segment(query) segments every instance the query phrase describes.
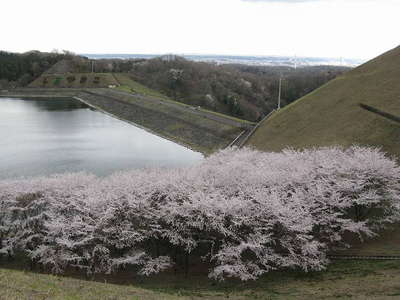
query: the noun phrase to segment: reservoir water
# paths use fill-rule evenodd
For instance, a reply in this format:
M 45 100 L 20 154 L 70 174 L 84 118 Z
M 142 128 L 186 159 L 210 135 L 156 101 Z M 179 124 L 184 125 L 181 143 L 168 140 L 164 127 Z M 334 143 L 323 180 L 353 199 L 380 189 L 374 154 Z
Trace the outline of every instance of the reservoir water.
M 180 167 L 194 164 L 203 158 L 202 154 L 198 153 L 127 123 L 114 118 L 90 108 L 86 105 L 74 99 L 25 99 L 14 99 L 0 98 L 0 179 L 46 175 L 57 173 L 84 171 L 102 176 L 122 170 L 149 167 Z

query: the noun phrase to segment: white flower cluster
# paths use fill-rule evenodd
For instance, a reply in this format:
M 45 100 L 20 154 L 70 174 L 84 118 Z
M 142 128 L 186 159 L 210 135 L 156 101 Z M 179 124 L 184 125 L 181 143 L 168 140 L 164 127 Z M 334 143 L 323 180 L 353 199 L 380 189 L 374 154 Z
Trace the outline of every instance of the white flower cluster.
M 108 273 L 133 265 L 139 274 L 150 275 L 171 267 L 188 266 L 190 262 L 202 264 L 209 269 L 209 277 L 220 280 L 229 277 L 237 277 L 243 280 L 255 279 L 264 273 L 274 269 L 297 268 L 307 271 L 323 269 L 328 262 L 326 255 L 332 248 L 347 246 L 344 237 L 364 239 L 373 236 L 386 225 L 400 220 L 400 167 L 378 149 L 354 147 L 345 150 L 338 148 L 323 148 L 300 151 L 286 150 L 280 153 L 264 153 L 249 149 L 228 149 L 210 156 L 197 166 L 181 169 L 158 169 L 123 172 L 104 178 L 100 178 L 82 173 L 58 175 L 45 178 L 0 181 L 0 254 L 13 256 L 16 251 L 22 251 L 34 261 L 58 273 L 70 267 L 77 267 L 89 273 Z

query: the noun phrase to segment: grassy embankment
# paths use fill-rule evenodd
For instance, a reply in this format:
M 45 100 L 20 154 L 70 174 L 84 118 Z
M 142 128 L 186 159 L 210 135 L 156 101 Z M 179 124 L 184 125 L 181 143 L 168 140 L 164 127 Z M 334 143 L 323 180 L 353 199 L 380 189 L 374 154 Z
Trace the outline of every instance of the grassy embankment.
M 150 101 L 146 98 L 142 98 L 127 94 L 117 94 L 111 89 L 98 89 L 90 91 L 95 94 L 80 93 L 79 97 L 93 105 L 102 109 L 122 119 L 131 121 L 161 136 L 184 145 L 188 147 L 201 152 L 207 154 L 225 147 L 240 133 L 242 129 L 238 127 L 212 120 L 196 114 L 190 110 L 182 110 L 174 106 L 165 105 L 162 101 Z
M 400 46 L 349 72 L 342 76 L 335 79 L 313 92 L 300 99 L 276 113 L 260 127 L 247 144 L 262 150 L 271 151 L 278 151 L 286 147 L 303 148 L 318 146 L 324 146 L 339 145 L 348 146 L 352 144 L 356 144 L 383 147 L 381 148 L 388 153 L 400 157 L 400 124 L 360 108 L 359 104 L 363 103 L 395 115 L 400 116 Z
M 400 299 L 400 265 L 398 261 L 339 261 L 332 264 L 327 270 L 322 272 L 302 273 L 293 271 L 283 272 L 273 272 L 256 281 L 244 283 L 236 281 L 228 281 L 220 283 L 212 282 L 204 275 L 194 275 L 187 278 L 179 275 L 161 275 L 149 278 L 127 277 L 110 277 L 96 278 L 96 281 L 71 278 L 36 273 L 9 268 L 0 268 L 0 299 L 136 299 L 140 300 L 161 299 L 259 299 L 364 299 Z

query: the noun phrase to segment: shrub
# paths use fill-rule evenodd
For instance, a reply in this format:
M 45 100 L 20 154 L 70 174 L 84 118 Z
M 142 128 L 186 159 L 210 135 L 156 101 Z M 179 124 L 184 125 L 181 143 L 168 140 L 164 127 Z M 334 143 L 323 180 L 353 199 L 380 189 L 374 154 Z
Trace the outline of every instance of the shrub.
M 62 78 L 61 77 L 57 77 L 53 80 L 53 84 L 55 85 L 59 85 L 61 82 Z
M 346 150 L 338 148 L 324 148 L 300 151 L 286 150 L 280 153 L 264 153 L 248 149 L 227 149 L 207 158 L 197 166 L 181 169 L 158 169 L 123 172 L 104 178 L 78 173 L 26 180 L 12 180 L 0 182 L 0 232 L 2 237 L 1 252 L 10 254 L 17 250 L 25 251 L 31 259 L 51 268 L 53 272 L 61 272 L 68 267 L 77 267 L 89 273 L 111 273 L 130 265 L 135 266 L 139 274 L 148 275 L 162 271 L 174 265 L 186 267 L 189 256 L 197 258 L 210 268 L 209 277 L 220 280 L 229 277 L 237 277 L 243 280 L 255 279 L 269 270 L 294 268 L 306 271 L 323 269 L 328 263 L 327 252 L 335 247 L 348 247 L 343 238 L 348 232 L 361 239 L 375 236 L 380 229 L 399 220 L 400 180 L 400 169 L 395 162 L 376 149 L 353 147 Z
M 68 84 L 69 83 L 71 83 L 75 81 L 76 80 L 75 76 L 71 76 L 73 75 L 67 77 Z

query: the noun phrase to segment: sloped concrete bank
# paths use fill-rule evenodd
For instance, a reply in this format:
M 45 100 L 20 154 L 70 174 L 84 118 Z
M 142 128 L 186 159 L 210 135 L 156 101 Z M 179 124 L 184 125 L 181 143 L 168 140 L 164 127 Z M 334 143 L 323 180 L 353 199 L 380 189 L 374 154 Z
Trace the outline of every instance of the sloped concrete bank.
M 134 123 L 151 131 L 156 134 L 200 152 L 207 154 L 224 147 L 234 139 L 240 129 L 196 116 L 186 115 L 181 112 L 177 112 L 174 108 L 168 107 L 152 107 L 139 102 L 135 103 L 120 101 L 116 99 L 111 99 L 110 97 L 91 92 L 82 92 L 77 96 L 92 105 L 120 118 Z

